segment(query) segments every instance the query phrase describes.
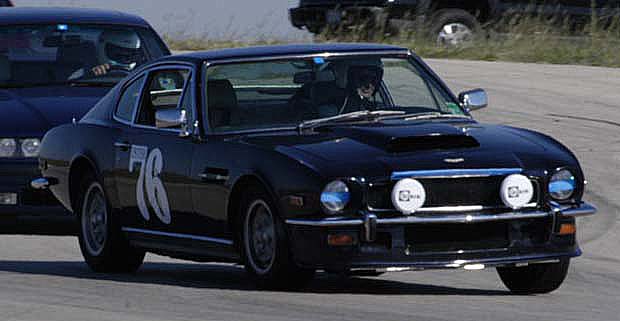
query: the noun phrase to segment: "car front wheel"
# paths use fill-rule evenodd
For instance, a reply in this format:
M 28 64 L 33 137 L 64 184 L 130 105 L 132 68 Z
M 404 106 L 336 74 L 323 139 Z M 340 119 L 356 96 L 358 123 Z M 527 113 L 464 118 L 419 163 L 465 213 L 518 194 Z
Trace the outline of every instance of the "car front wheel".
M 77 217 L 79 225 L 79 243 L 82 254 L 89 267 L 96 272 L 134 272 L 141 266 L 146 252 L 132 247 L 122 233 L 117 217 L 113 215 L 101 184 L 95 179 L 89 176 L 83 180 L 80 189 Z
M 269 196 L 261 188 L 253 188 L 245 194 L 240 207 L 243 227 L 241 239 L 243 243 L 242 253 L 246 270 L 255 281 L 260 288 L 293 289 L 302 287 L 313 278 L 315 271 L 298 267 L 291 256 L 288 239 L 284 224 L 277 214 Z
M 497 268 L 498 273 L 502 281 L 510 291 L 516 294 L 538 294 L 549 293 L 559 288 L 567 276 L 569 267 L 569 259 L 564 259 L 557 263 L 534 264 L 523 267 L 501 267 Z

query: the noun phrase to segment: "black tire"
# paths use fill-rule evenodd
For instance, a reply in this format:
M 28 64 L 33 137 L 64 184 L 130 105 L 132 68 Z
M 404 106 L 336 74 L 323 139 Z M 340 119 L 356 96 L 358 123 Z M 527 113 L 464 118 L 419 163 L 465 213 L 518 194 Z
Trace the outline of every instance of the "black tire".
M 570 259 L 564 259 L 557 263 L 535 264 L 523 267 L 501 267 L 497 268 L 498 273 L 502 281 L 511 292 L 517 294 L 538 294 L 549 293 L 559 288 L 567 276 L 569 267 Z
M 266 289 L 286 289 L 295 290 L 304 286 L 315 276 L 315 270 L 302 268 L 296 265 L 293 259 L 284 223 L 278 214 L 271 197 L 261 187 L 255 186 L 245 191 L 240 203 L 238 216 L 239 218 L 240 248 L 246 271 L 256 283 L 259 288 Z M 271 233 L 272 237 L 262 237 L 266 240 L 258 240 L 254 237 L 248 237 L 248 235 L 259 235 L 254 231 L 259 214 L 267 223 L 269 217 L 273 228 L 268 232 L 260 234 L 265 235 Z M 271 257 L 264 260 L 259 259 L 258 248 L 265 249 L 271 247 L 272 251 L 265 250 L 264 253 L 271 253 Z M 260 242 L 272 244 L 269 246 L 261 246 Z M 264 230 L 270 230 L 266 226 Z
M 433 16 L 429 30 L 429 35 L 428 33 L 429 40 L 434 41 L 439 45 L 450 46 L 461 45 L 466 43 L 481 35 L 482 31 L 481 25 L 476 18 L 470 13 L 461 9 L 443 9 L 436 12 Z M 466 39 L 462 39 L 460 43 L 450 43 L 446 41 L 442 42 L 440 33 L 441 33 L 445 26 L 450 25 L 451 24 L 461 24 L 468 28 L 471 33 L 470 37 Z
M 93 271 L 104 273 L 133 273 L 142 265 L 145 255 L 144 251 L 132 247 L 122 233 L 118 216 L 112 212 L 101 183 L 92 175 L 87 175 L 81 180 L 77 196 L 78 200 L 75 209 L 78 222 L 78 236 L 80 249 L 87 264 Z M 101 215 L 90 214 L 93 207 L 99 205 L 93 205 L 96 197 L 102 197 Z M 92 224 L 97 224 L 92 221 L 94 216 L 102 218 L 94 220 L 105 222 L 99 226 L 98 239 L 94 234 Z

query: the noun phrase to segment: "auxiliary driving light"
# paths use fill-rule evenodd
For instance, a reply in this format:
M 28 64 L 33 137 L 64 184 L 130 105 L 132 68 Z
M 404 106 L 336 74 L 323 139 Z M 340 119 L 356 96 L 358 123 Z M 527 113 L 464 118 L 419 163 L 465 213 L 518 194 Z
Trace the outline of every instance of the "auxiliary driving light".
M 503 202 L 507 207 L 514 209 L 519 209 L 530 203 L 534 195 L 534 188 L 532 183 L 528 177 L 520 174 L 514 174 L 506 177 L 501 184 L 500 195 Z
M 426 193 L 422 184 L 417 180 L 409 178 L 405 178 L 397 182 L 393 188 L 391 198 L 392 202 L 396 209 L 406 215 L 411 214 L 423 207 L 426 200 Z

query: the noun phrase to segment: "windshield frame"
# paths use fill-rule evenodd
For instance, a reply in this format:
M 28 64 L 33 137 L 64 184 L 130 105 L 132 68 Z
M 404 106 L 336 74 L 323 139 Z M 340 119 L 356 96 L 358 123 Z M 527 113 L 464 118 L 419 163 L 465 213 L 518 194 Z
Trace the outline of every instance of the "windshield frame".
M 0 25 L 0 29 L 9 28 L 43 27 L 64 24 L 89 28 L 112 29 L 130 29 L 136 32 L 141 41 L 144 45 L 143 47 L 146 59 L 144 63 L 137 66 L 125 76 L 114 81 L 107 79 L 103 81 L 95 81 L 70 80 L 52 82 L 34 83 L 0 83 L 0 89 L 24 88 L 52 86 L 68 86 L 84 84 L 85 85 L 92 84 L 97 86 L 112 87 L 118 84 L 136 71 L 145 66 L 155 59 L 166 56 L 171 54 L 170 50 L 157 32 L 151 28 L 146 26 L 127 23 L 109 23 L 89 22 L 65 23 L 59 20 L 59 22 L 52 23 L 46 22 L 27 22 L 15 24 Z M 161 51 L 161 56 L 157 56 L 153 51 Z M 160 48 L 152 48 L 156 46 Z
M 459 104 L 457 97 L 454 94 L 435 72 L 415 54 L 410 50 L 405 49 L 401 50 L 354 51 L 344 52 L 328 52 L 316 54 L 293 54 L 253 57 L 241 58 L 229 58 L 208 60 L 204 60 L 202 64 L 201 81 L 201 91 L 206 90 L 207 86 L 209 68 L 217 66 L 234 64 L 281 61 L 289 59 L 327 58 L 340 57 L 350 57 L 379 56 L 382 58 L 396 58 L 405 59 L 416 68 L 426 83 L 431 82 L 445 97 L 449 98 L 451 102 L 457 105 L 464 115 L 471 118 L 471 114 Z M 292 125 L 233 130 L 214 131 L 210 123 L 207 100 L 208 93 L 201 93 L 201 106 L 200 110 L 203 127 L 203 131 L 206 136 L 220 136 L 244 134 L 280 131 L 298 131 L 298 124 Z

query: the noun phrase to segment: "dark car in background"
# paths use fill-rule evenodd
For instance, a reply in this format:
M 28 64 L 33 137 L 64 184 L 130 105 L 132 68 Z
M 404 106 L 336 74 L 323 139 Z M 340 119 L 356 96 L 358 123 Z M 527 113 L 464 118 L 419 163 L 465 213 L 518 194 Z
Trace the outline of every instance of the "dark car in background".
M 508 15 L 518 15 L 535 13 L 549 16 L 558 15 L 565 17 L 576 23 L 584 23 L 593 15 L 592 6 L 596 9 L 597 17 L 601 18 L 617 16 L 620 3 L 616 0 L 601 0 L 593 2 L 589 0 L 473 0 L 464 1 L 444 0 L 300 0 L 298 7 L 290 9 L 289 17 L 294 27 L 306 29 L 315 34 L 323 32 L 328 27 L 332 28 L 354 26 L 361 23 L 366 24 L 371 28 L 383 28 L 391 26 L 399 29 L 410 28 L 413 24 L 403 24 L 398 22 L 417 20 L 430 38 L 437 40 L 438 44 L 458 44 L 469 39 L 482 29 L 482 25 L 499 20 Z
M 467 91 L 456 97 L 425 63 L 406 48 L 366 44 L 327 44 L 274 46 L 211 51 L 172 56 L 151 63 L 127 78 L 76 124 L 66 124 L 48 131 L 42 143 L 40 160 L 43 177 L 33 183 L 48 188 L 80 221 L 79 244 L 86 262 L 95 272 L 132 272 L 139 268 L 147 251 L 184 259 L 242 263 L 259 285 L 270 287 L 297 287 L 312 278 L 316 269 L 339 273 L 376 273 L 414 269 L 455 268 L 473 270 L 495 266 L 507 287 L 515 293 L 541 293 L 556 290 L 567 275 L 570 259 L 582 254 L 577 242 L 575 217 L 594 214 L 597 209 L 582 200 L 585 184 L 582 170 L 572 151 L 548 136 L 525 129 L 478 123 L 469 112 L 487 106 L 484 90 Z
M 0 13 L 0 226 L 0 233 L 56 233 L 60 231 L 48 229 L 48 222 L 66 221 L 68 214 L 48 191 L 37 191 L 30 186 L 30 182 L 38 173 L 38 157 L 40 141 L 47 130 L 58 125 L 78 120 L 88 111 L 118 82 L 140 65 L 171 53 L 161 39 L 146 21 L 139 17 L 118 12 L 88 9 L 36 8 L 1 8 Z
M 13 5 L 11 1 L 9 0 L 0 0 L 0 7 L 12 7 Z

